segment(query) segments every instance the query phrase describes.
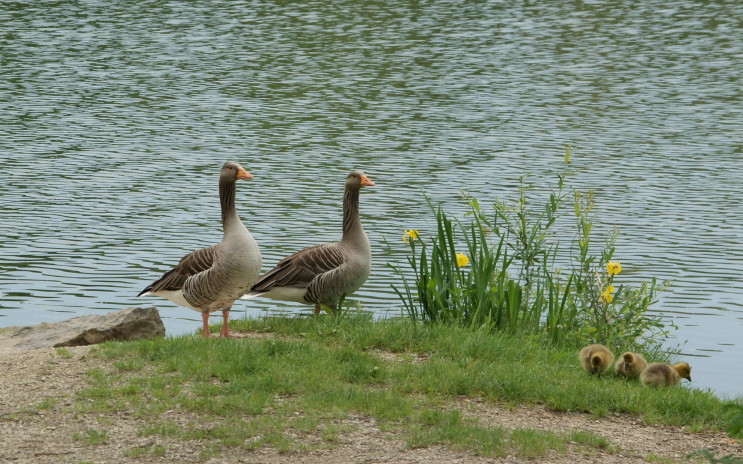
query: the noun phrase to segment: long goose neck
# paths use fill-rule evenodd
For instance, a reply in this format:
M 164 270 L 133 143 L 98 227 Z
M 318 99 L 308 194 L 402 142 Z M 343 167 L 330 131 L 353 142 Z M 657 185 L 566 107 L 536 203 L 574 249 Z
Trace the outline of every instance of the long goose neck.
M 235 207 L 236 187 L 236 182 L 225 181 L 220 179 L 219 188 L 222 222 L 225 235 L 231 226 L 240 221 Z
M 359 188 L 347 187 L 344 194 L 343 209 L 343 230 L 342 241 L 348 241 L 357 238 L 359 234 L 363 234 L 363 230 L 359 216 Z

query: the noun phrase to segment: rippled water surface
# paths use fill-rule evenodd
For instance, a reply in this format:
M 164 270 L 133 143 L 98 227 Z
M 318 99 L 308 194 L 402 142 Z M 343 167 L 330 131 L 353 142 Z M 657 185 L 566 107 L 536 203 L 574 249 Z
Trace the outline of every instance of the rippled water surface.
M 163 300 L 136 298 L 136 294 L 188 251 L 220 241 L 217 171 L 225 160 L 240 161 L 256 178 L 238 185 L 238 211 L 262 248 L 265 268 L 300 247 L 339 238 L 343 178 L 350 169 L 363 169 L 378 185 L 362 190 L 361 213 L 376 256 L 372 276 L 355 298 L 379 314 L 400 309 L 390 285 L 395 280 L 385 262 L 403 262 L 402 229 L 431 227 L 422 192 L 461 211 L 460 191 L 469 189 L 483 202 L 514 197 L 518 178 L 526 173 L 536 186 L 549 186 L 561 165 L 563 144 L 574 145 L 572 186 L 596 191 L 601 233 L 617 223 L 621 231 L 615 256 L 629 281 L 673 279 L 673 285 L 654 308 L 678 324 L 676 341 L 694 368 L 694 385 L 728 395 L 743 395 L 740 360 L 743 355 L 743 213 L 739 183 L 743 180 L 742 2 L 599 1 L 595 2 L 375 1 L 304 2 L 174 1 L 111 2 L 63 1 L 0 2 L 0 326 L 31 324 L 138 305 L 158 305 L 170 335 L 197 330 L 198 314 Z M 257 315 L 277 308 L 275 302 L 254 300 L 236 304 L 237 314 Z M 288 305 L 283 310 L 306 311 L 305 307 Z

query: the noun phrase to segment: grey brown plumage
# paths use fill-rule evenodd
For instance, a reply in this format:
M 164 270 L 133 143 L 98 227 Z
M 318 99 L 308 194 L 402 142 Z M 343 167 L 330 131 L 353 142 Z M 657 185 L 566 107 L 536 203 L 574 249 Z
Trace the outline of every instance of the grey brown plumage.
M 640 376 L 640 380 L 643 385 L 661 387 L 663 386 L 672 387 L 678 384 L 684 378 L 691 381 L 691 368 L 688 363 L 683 362 L 672 365 L 664 363 L 650 363 Z
M 235 184 L 238 179 L 252 179 L 251 175 L 237 163 L 228 162 L 223 165 L 220 173 L 219 188 L 223 234 L 223 240 L 218 244 L 197 250 L 184 256 L 175 267 L 140 292 L 139 296 L 150 295 L 160 296 L 180 305 L 202 313 L 202 336 L 209 336 L 208 321 L 209 312 L 222 311 L 223 319 L 222 336 L 229 336 L 228 323 L 228 312 L 236 299 L 252 286 L 259 274 L 261 263 L 261 256 L 257 244 L 240 219 L 235 208 Z
M 601 344 L 592 344 L 582 348 L 579 352 L 579 358 L 582 368 L 592 374 L 601 374 L 607 370 L 612 364 L 614 356 L 612 352 L 605 346 Z
M 175 267 L 166 273 L 159 279 L 151 284 L 137 296 L 141 296 L 147 293 L 153 293 L 161 291 L 176 291 L 182 289 L 187 280 L 196 275 L 211 268 L 216 257 L 216 252 L 214 246 L 196 250 L 183 257 Z
M 349 295 L 361 287 L 368 277 L 371 266 L 371 250 L 368 238 L 362 227 L 359 216 L 359 192 L 362 187 L 375 185 L 362 171 L 352 171 L 346 178 L 343 206 L 343 233 L 340 241 L 305 248 L 283 259 L 272 269 L 263 274 L 243 298 L 251 298 L 256 296 L 315 305 L 315 314 L 319 313 L 321 304 L 335 310 L 337 303 L 343 295 Z
M 634 378 L 638 378 L 647 367 L 647 363 L 644 357 L 640 353 L 624 352 L 615 364 L 615 371 L 619 377 Z

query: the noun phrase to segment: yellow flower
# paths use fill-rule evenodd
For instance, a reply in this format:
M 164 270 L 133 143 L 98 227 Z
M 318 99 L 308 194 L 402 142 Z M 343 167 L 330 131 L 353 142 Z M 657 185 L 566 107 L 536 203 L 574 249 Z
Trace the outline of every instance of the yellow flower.
M 613 285 L 608 285 L 604 292 L 609 294 L 614 292 L 615 289 Z
M 414 240 L 418 239 L 419 235 L 417 230 L 413 229 L 409 229 L 411 230 L 406 230 L 404 231 L 404 235 L 402 236 L 402 240 L 407 243 L 410 240 Z
M 600 296 L 600 300 L 605 303 L 611 303 L 613 299 L 613 295 L 607 290 L 608 291 L 604 291 Z
M 611 261 L 613 262 L 608 262 L 606 266 L 607 272 L 609 276 L 613 276 L 618 274 L 621 272 L 622 268 L 620 263 L 619 262 L 615 262 Z
M 456 256 L 456 263 L 458 267 L 462 267 L 466 266 L 469 262 L 469 258 L 465 255 L 461 253 L 457 253 Z

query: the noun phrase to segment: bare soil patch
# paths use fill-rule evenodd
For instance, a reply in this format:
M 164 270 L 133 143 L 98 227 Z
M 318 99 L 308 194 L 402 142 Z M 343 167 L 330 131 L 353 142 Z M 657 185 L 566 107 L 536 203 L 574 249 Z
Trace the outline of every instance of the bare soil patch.
M 348 431 L 339 434 L 337 442 L 328 445 L 315 436 L 294 437 L 299 441 L 307 443 L 311 451 L 281 453 L 268 447 L 251 452 L 240 447 L 211 447 L 207 441 L 174 439 L 138 435 L 145 422 L 126 413 L 77 413 L 71 408 L 75 393 L 87 386 L 86 370 L 104 366 L 104 361 L 88 354 L 89 347 L 67 348 L 72 356 L 61 356 L 53 350 L 19 351 L 0 352 L 0 462 L 21 464 L 66 463 L 257 463 L 275 464 L 325 463 L 329 464 L 368 463 L 545 463 L 565 464 L 582 463 L 599 463 L 616 464 L 650 462 L 687 462 L 684 455 L 701 448 L 709 448 L 723 454 L 743 455 L 743 446 L 720 433 L 692 433 L 676 427 L 647 425 L 633 416 L 621 415 L 596 419 L 586 414 L 559 413 L 540 406 L 507 407 L 470 398 L 455 399 L 451 406 L 485 424 L 509 429 L 528 428 L 561 432 L 584 430 L 606 438 L 613 444 L 610 450 L 589 449 L 571 444 L 567 453 L 550 455 L 536 460 L 513 456 L 500 458 L 482 457 L 438 446 L 409 450 L 403 441 L 378 427 L 372 418 L 359 416 L 346 419 L 341 423 Z M 90 429 L 106 431 L 106 438 L 100 443 L 92 444 L 72 437 Z M 196 418 L 178 412 L 167 412 L 171 421 L 185 424 Z M 165 450 L 161 456 L 136 455 L 136 449 L 151 449 L 155 447 Z

